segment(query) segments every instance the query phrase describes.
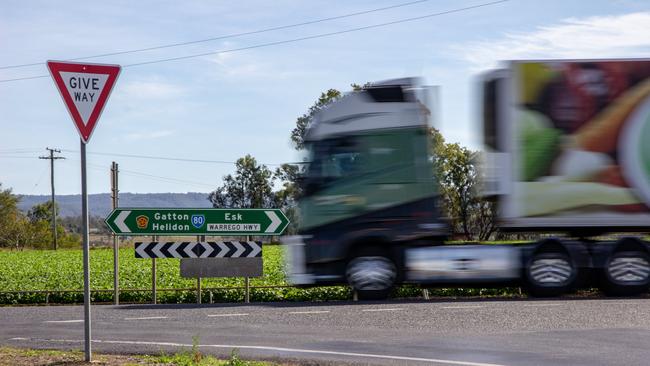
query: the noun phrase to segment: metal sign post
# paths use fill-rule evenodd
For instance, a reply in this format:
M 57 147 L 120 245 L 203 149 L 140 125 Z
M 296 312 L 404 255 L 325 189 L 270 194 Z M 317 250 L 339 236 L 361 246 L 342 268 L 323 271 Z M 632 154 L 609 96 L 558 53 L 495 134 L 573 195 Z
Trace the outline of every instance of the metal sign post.
M 116 234 L 112 234 L 113 243 L 114 279 L 114 305 L 119 305 L 119 245 L 118 238 Z M 118 204 L 118 165 L 116 162 L 112 162 L 111 171 L 111 175 L 112 207 L 113 209 L 117 208 Z
M 86 174 L 86 145 L 83 140 L 80 141 L 81 161 L 81 174 L 82 196 L 82 235 L 83 257 L 84 287 L 84 323 L 85 345 L 85 356 L 87 362 L 91 362 L 91 339 L 90 292 L 90 275 L 89 252 L 89 238 L 88 215 L 88 200 Z

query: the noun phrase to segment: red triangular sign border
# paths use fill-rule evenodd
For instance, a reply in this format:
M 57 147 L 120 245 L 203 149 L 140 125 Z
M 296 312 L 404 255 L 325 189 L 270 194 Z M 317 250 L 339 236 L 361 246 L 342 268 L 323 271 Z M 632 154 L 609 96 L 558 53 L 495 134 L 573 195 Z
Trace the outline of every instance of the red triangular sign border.
M 61 61 L 48 61 L 47 66 L 61 96 L 75 124 L 83 142 L 87 143 L 89 140 L 116 81 L 121 69 L 119 65 L 94 64 L 90 63 L 76 63 Z M 103 88 L 86 124 L 84 124 L 83 120 L 71 96 L 66 87 L 60 73 L 63 72 L 103 74 L 108 75 L 104 88 Z

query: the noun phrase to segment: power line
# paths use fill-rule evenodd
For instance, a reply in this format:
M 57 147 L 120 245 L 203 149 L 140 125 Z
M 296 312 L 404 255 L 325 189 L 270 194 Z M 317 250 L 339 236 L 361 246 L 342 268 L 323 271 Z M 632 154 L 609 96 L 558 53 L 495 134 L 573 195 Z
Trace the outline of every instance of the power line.
M 168 177 L 160 176 L 133 171 L 120 169 L 120 172 L 125 175 L 135 177 L 142 178 L 165 183 L 188 184 L 199 186 L 210 187 L 214 188 L 216 185 L 206 183 L 187 180 Z M 88 164 L 90 169 L 93 169 L 99 171 L 106 171 L 106 167 L 95 164 Z
M 276 26 L 257 30 L 218 36 L 214 36 L 202 39 L 161 45 L 143 48 L 120 51 L 73 58 L 67 59 L 67 61 L 73 61 L 118 55 L 141 52 L 170 48 L 207 42 L 256 34 L 308 25 L 362 15 L 387 10 L 403 7 L 430 1 L 431 0 L 418 0 L 409 2 L 378 8 L 319 19 L 286 25 Z M 36 62 L 14 65 L 0 66 L 0 70 L 28 67 L 33 66 L 44 65 L 44 62 Z
M 212 184 L 193 181 L 187 180 L 168 177 L 154 175 L 137 172 L 134 171 L 122 170 L 124 174 L 133 176 L 138 177 L 151 179 L 169 183 L 177 183 L 190 184 L 215 188 L 217 184 Z
M 236 164 L 236 161 L 211 160 L 205 159 L 196 159 L 177 157 L 156 156 L 148 155 L 126 154 L 121 153 L 91 152 L 90 151 L 86 153 L 88 154 L 118 157 L 134 158 L 156 160 L 176 161 L 201 163 L 220 164 Z M 304 162 L 271 163 L 259 162 L 257 164 L 269 166 L 281 166 L 285 164 L 304 164 Z M 25 156 L 5 155 L 5 152 L 0 152 L 0 158 L 23 158 L 34 159 L 39 158 L 34 156 L 29 157 Z M 80 150 L 66 149 L 61 149 L 62 152 L 78 153 Z M 68 160 L 74 160 L 73 158 Z
M 36 156 L 23 156 L 5 155 L 1 155 L 0 153 L 0 158 L 20 159 L 38 159 L 38 157 Z
M 0 149 L 0 154 L 7 153 L 15 153 L 19 154 L 30 153 L 34 153 L 42 151 L 39 149 L 17 148 L 13 148 L 15 149 L 9 148 L 7 149 Z
M 213 160 L 199 159 L 195 159 L 175 157 L 154 156 L 148 155 L 143 155 L 129 154 L 117 153 L 95 152 L 88 152 L 88 154 L 122 157 L 133 158 L 147 159 L 158 160 L 177 161 L 188 162 L 205 163 L 222 164 L 236 164 L 236 162 L 232 161 Z M 284 164 L 270 163 L 264 163 L 258 162 L 259 164 L 271 166 L 280 166 Z M 79 151 L 73 150 L 62 149 L 62 151 L 69 152 L 77 152 Z
M 499 0 L 497 1 L 489 2 L 461 8 L 414 17 L 401 19 L 394 21 L 370 25 L 361 27 L 357 27 L 344 30 L 318 34 L 314 35 L 290 39 L 260 44 L 238 48 L 201 53 L 175 57 L 154 60 L 122 65 L 123 68 L 175 61 L 212 55 L 236 52 L 285 44 L 326 37 L 354 32 L 414 21 L 450 14 L 503 3 L 510 0 Z M 50 77 L 48 75 L 40 75 L 36 76 L 8 79 L 0 79 L 0 83 L 2 83 Z

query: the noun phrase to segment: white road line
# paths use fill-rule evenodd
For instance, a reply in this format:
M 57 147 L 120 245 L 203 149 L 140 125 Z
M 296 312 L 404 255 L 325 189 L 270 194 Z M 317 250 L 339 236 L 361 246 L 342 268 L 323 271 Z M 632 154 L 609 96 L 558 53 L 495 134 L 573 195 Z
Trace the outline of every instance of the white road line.
M 548 307 L 555 306 L 561 306 L 565 304 L 557 303 L 541 303 L 539 304 L 524 304 L 524 307 L 545 307 L 550 306 Z
M 83 319 L 79 319 L 77 320 L 56 320 L 44 321 L 44 323 L 80 323 L 85 321 Z
M 166 319 L 169 317 L 163 316 L 152 316 L 150 317 L 134 317 L 124 318 L 124 320 L 149 320 L 162 319 Z
M 289 314 L 317 314 L 328 313 L 331 311 L 292 311 L 294 312 L 289 312 Z
M 208 314 L 207 317 L 232 317 L 247 316 L 250 314 L 248 313 L 228 313 L 226 314 Z
M 466 306 L 443 306 L 440 308 L 445 309 L 471 309 L 480 308 L 484 306 L 476 305 L 468 305 Z
M 200 344 L 198 347 L 211 348 L 263 350 L 271 351 L 292 353 L 313 354 L 332 355 L 365 358 L 385 359 L 403 361 L 425 362 L 429 363 L 453 365 L 468 366 L 505 366 L 501 364 L 464 361 L 414 357 L 363 353 L 344 352 L 325 350 L 302 349 L 267 346 L 243 345 Z M 91 340 L 95 343 L 133 345 L 163 346 L 174 347 L 192 347 L 192 344 L 165 342 L 137 341 L 109 340 Z M 38 339 L 32 338 L 28 340 L 43 342 L 76 343 L 83 343 L 83 340 L 49 339 Z
M 379 309 L 363 309 L 360 311 L 365 312 L 374 312 L 391 311 L 398 311 L 405 310 L 402 308 L 381 308 Z

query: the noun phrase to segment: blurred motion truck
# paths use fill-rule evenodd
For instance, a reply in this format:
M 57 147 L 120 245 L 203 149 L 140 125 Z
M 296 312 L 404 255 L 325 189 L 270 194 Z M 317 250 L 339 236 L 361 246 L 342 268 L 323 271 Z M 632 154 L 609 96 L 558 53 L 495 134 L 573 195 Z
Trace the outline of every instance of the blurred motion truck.
M 556 296 L 579 287 L 598 286 L 610 295 L 633 295 L 647 291 L 650 280 L 649 243 L 632 234 L 650 230 L 650 60 L 551 60 L 508 62 L 506 68 L 486 73 L 481 79 L 484 179 L 482 196 L 497 202 L 499 231 L 536 234 L 537 241 L 508 245 L 447 244 L 452 234 L 441 211 L 429 145 L 429 111 L 426 101 L 426 92 L 417 79 L 400 79 L 376 83 L 347 95 L 320 111 L 307 128 L 304 140 L 309 156 L 302 181 L 303 196 L 299 201 L 299 235 L 286 238 L 292 282 L 299 285 L 350 284 L 361 298 L 385 298 L 397 283 L 416 283 L 425 286 L 451 287 L 520 285 L 536 296 Z

